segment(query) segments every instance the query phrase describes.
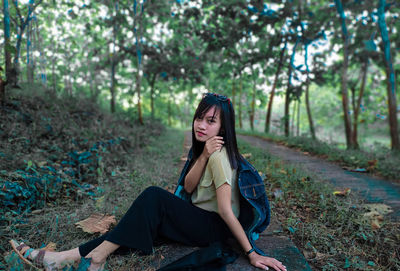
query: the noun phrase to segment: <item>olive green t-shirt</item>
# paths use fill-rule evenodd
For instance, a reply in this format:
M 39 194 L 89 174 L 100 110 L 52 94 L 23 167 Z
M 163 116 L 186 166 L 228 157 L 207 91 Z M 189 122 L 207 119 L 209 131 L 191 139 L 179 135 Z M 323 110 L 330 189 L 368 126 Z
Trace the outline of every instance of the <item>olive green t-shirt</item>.
M 237 169 L 232 170 L 227 153 L 226 148 L 222 147 L 221 151 L 216 151 L 212 153 L 208 160 L 203 176 L 202 176 L 198 185 L 191 196 L 192 203 L 198 207 L 210 211 L 218 212 L 218 206 L 216 193 L 216 189 L 225 183 L 228 183 L 231 187 L 232 191 L 231 202 L 233 212 L 236 217 L 239 217 L 239 194 L 237 178 Z

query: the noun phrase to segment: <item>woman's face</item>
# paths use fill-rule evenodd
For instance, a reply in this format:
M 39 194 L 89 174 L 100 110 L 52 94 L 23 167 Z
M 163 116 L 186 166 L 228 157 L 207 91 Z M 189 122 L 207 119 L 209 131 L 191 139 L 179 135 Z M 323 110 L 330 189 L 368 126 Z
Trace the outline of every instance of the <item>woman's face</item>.
M 217 109 L 214 116 L 214 113 L 215 107 L 212 107 L 204 114 L 203 118 L 198 118 L 194 120 L 194 131 L 196 140 L 197 140 L 201 142 L 205 142 L 210 138 L 214 136 L 218 135 L 221 127 L 220 113 Z

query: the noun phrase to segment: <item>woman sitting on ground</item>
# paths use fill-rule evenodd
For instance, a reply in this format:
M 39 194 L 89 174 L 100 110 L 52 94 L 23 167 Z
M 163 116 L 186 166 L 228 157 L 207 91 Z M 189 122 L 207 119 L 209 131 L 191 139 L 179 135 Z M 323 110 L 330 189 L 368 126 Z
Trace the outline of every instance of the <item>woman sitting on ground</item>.
M 49 270 L 54 270 L 77 261 L 83 257 L 92 259 L 88 270 L 103 270 L 108 256 L 117 250 L 125 248 L 137 249 L 146 254 L 152 254 L 154 240 L 159 236 L 188 245 L 203 247 L 217 241 L 224 241 L 230 238 L 235 238 L 246 253 L 252 265 L 265 270 L 271 267 L 278 271 L 286 270 L 285 266 L 276 259 L 262 255 L 261 251 L 256 248 L 252 239 L 247 235 L 238 219 L 240 214 L 240 188 L 238 184 L 238 167 L 242 158 L 238 151 L 236 140 L 234 109 L 229 99 L 222 95 L 206 93 L 196 109 L 192 124 L 192 148 L 189 153 L 190 159 L 184 169 L 180 179 L 181 189 L 183 184 L 184 193 L 190 196 L 190 200 L 186 201 L 177 196 L 182 193 L 176 192 L 175 195 L 158 187 L 153 186 L 146 189 L 140 194 L 113 230 L 76 248 L 60 252 L 52 252 L 41 250 L 34 250 L 22 243 L 11 240 L 12 247 L 20 256 L 24 256 Z M 263 210 L 268 209 L 261 205 Z M 261 192 L 265 194 L 265 188 Z M 265 229 L 266 224 L 261 229 Z

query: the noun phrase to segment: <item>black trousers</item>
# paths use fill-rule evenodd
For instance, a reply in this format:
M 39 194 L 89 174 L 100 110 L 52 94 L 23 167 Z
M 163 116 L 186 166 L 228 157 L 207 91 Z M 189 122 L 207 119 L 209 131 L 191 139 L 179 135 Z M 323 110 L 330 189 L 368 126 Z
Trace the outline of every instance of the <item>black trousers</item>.
M 191 203 L 184 201 L 173 194 L 161 188 L 152 185 L 143 191 L 132 204 L 127 212 L 113 230 L 99 237 L 80 246 L 79 251 L 81 256 L 84 257 L 105 240 L 112 242 L 121 246 L 116 253 L 123 253 L 131 249 L 137 249 L 147 255 L 153 252 L 153 243 L 158 240 L 167 239 L 187 245 L 194 246 L 204 247 L 216 241 L 224 241 L 233 236 L 229 228 L 219 215 L 215 212 L 208 211 L 195 206 Z

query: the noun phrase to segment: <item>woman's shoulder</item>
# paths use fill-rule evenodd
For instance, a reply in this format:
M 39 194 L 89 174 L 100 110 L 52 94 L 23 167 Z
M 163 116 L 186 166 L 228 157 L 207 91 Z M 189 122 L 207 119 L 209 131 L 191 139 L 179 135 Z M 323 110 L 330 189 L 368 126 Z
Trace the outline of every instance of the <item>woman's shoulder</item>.
M 224 160 L 222 159 L 228 160 L 228 156 L 227 154 L 226 147 L 224 146 L 220 149 L 222 150 L 218 150 L 211 154 L 211 156 L 209 158 L 209 162 L 214 162 L 220 160 Z

